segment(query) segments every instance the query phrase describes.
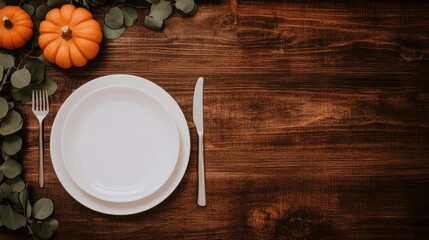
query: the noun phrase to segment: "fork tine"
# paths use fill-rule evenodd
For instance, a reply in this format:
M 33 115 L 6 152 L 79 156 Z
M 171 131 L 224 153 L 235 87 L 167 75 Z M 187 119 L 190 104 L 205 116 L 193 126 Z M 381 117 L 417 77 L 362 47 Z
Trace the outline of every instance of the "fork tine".
M 38 111 L 39 109 L 39 94 L 38 90 L 35 90 L 35 110 Z
M 42 97 L 41 98 L 43 107 L 42 105 L 42 111 L 45 111 L 46 109 L 46 100 L 45 91 L 42 91 L 41 93 Z
M 45 89 L 46 103 L 46 111 L 49 111 L 49 96 L 46 90 Z
M 41 98 L 40 100 L 41 96 L 40 90 L 38 90 L 37 92 L 37 96 L 38 102 L 37 100 L 38 105 L 37 106 L 37 110 L 40 111 L 41 109 Z

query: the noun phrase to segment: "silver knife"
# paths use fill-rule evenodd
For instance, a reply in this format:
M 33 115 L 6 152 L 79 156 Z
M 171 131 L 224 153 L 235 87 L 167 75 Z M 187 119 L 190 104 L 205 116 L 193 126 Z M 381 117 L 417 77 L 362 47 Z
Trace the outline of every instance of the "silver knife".
M 205 182 L 204 159 L 203 135 L 204 134 L 203 125 L 203 85 L 204 79 L 202 77 L 198 78 L 195 88 L 193 104 L 193 120 L 197 131 L 198 137 L 198 195 L 197 202 L 199 206 L 206 206 L 206 199 Z

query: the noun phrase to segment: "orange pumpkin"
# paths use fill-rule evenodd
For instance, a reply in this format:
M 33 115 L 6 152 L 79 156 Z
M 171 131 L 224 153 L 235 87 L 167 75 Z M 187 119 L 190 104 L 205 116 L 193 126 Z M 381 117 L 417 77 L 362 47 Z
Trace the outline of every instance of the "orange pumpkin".
M 40 25 L 40 29 L 39 45 L 43 52 L 45 59 L 56 64 L 62 68 L 68 68 L 75 66 L 79 67 L 83 66 L 97 55 L 99 51 L 99 45 L 102 40 L 102 31 L 99 23 L 95 20 L 90 12 L 84 8 L 77 8 L 71 4 L 65 4 L 60 8 L 54 8 L 48 12 L 45 19 Z
M 28 40 L 30 40 L 33 34 L 33 23 L 30 16 L 21 8 L 17 6 L 7 6 L 0 9 L 0 48 L 11 50 L 23 47 Z

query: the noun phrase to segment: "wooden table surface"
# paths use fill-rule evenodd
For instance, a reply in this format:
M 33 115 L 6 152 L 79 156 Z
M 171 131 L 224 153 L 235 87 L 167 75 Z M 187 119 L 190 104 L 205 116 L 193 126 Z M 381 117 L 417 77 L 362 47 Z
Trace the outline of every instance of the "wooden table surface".
M 146 78 L 161 86 L 172 95 L 181 107 L 188 122 L 192 145 L 188 168 L 179 186 L 167 199 L 153 209 L 130 216 L 109 216 L 87 209 L 72 198 L 61 185 L 52 167 L 48 143 L 46 150 L 46 185 L 44 189 L 37 188 L 37 123 L 30 110 L 30 104 L 20 104 L 18 108 L 25 120 L 23 133 L 25 141 L 23 156 L 24 176 L 35 199 L 46 196 L 54 200 L 55 216 L 61 224 L 55 239 L 351 239 L 426 239 L 429 233 L 429 3 L 425 1 L 306 1 L 223 0 L 225 1 L 199 1 L 199 10 L 194 17 L 184 18 L 176 13 L 168 20 L 162 32 L 151 31 L 143 27 L 143 16 L 148 10 L 139 10 L 140 20 L 119 39 L 104 41 L 97 58 L 84 67 L 67 70 L 49 67 L 46 74 L 58 83 L 59 89 L 51 99 L 51 111 L 45 122 L 45 142 L 49 142 L 50 130 L 57 112 L 67 97 L 80 86 L 94 78 L 109 74 L 122 73 L 132 74 Z M 196 132 L 192 120 L 193 87 L 198 76 L 205 76 L 204 112 L 205 116 L 205 144 L 207 207 L 197 207 L 197 157 Z M 23 239 L 23 234 L 2 229 L 0 239 Z

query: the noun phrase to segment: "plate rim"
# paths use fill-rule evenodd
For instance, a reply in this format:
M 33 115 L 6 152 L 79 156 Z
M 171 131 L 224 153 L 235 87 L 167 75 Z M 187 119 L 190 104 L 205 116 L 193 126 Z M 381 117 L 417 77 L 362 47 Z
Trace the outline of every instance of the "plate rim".
M 111 215 L 128 215 L 140 213 L 152 208 L 164 201 L 177 187 L 183 178 L 189 162 L 190 150 L 190 136 L 188 124 L 181 108 L 171 95 L 158 85 L 142 77 L 128 74 L 113 74 L 106 75 L 93 79 L 82 85 L 69 95 L 58 111 L 52 126 L 50 140 L 50 151 L 52 164 L 57 177 L 63 187 L 71 197 L 84 206 L 94 211 Z M 164 98 L 167 102 L 168 108 L 172 111 L 179 133 L 180 142 L 179 159 L 177 163 L 176 170 L 162 188 L 157 191 L 153 195 L 136 201 L 124 203 L 108 202 L 95 198 L 87 194 L 77 186 L 73 182 L 63 166 L 61 166 L 62 160 L 58 160 L 58 152 L 55 147 L 56 142 L 61 134 L 59 134 L 58 127 L 62 112 L 63 107 L 71 104 L 73 94 L 84 86 L 95 89 L 101 86 L 105 86 L 111 84 L 124 84 L 141 87 L 148 88 L 154 91 L 154 95 Z

